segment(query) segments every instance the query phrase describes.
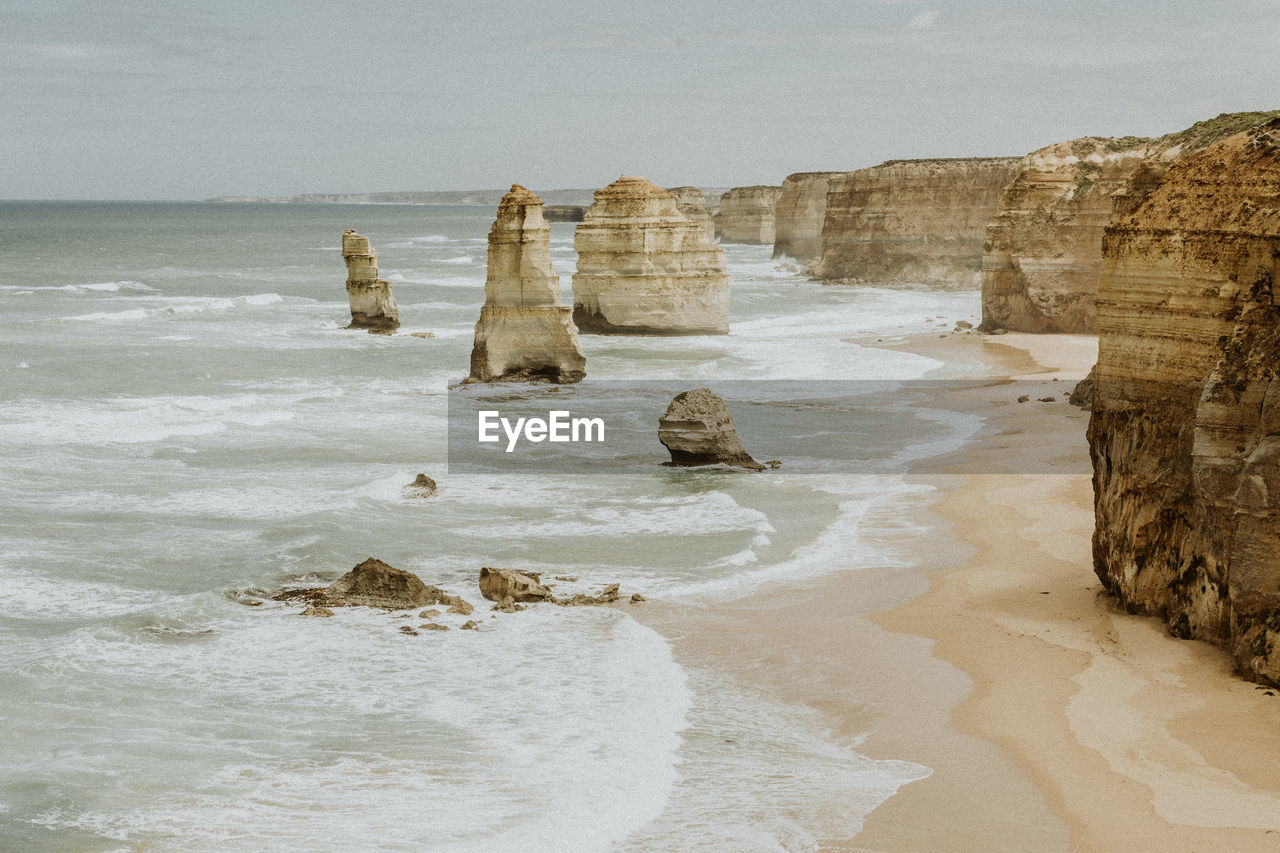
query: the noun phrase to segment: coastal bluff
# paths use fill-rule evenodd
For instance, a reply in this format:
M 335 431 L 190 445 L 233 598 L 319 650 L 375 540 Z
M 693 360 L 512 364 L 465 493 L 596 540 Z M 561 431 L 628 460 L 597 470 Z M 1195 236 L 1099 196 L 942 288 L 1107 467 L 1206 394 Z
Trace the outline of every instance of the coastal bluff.
M 731 188 L 721 196 L 719 208 L 714 218 L 716 236 L 724 243 L 756 245 L 772 245 L 775 240 L 775 205 L 781 193 L 781 186 L 755 186 Z
M 571 308 L 560 303 L 559 277 L 553 274 L 549 245 L 550 229 L 542 214 L 542 198 L 515 183 L 501 201 L 489 233 L 485 301 L 476 327 L 470 361 L 470 380 L 487 382 L 511 378 L 543 377 L 559 383 L 573 383 L 585 378 L 585 359 L 571 315 Z
M 1153 184 L 1136 181 L 1129 194 L 1116 199 L 1115 219 L 1104 233 L 1098 295 L 1099 356 L 1088 436 L 1093 467 L 1096 524 L 1092 548 L 1096 574 L 1128 611 L 1162 617 L 1174 635 L 1226 645 L 1246 678 L 1280 686 L 1280 380 L 1280 166 L 1280 120 L 1274 120 L 1178 160 Z
M 1086 137 L 1050 145 L 1024 157 L 1015 178 L 1004 191 L 999 211 L 987 227 L 982 269 L 983 328 L 1028 332 L 1091 333 L 1097 331 L 1095 304 L 1102 265 L 1102 234 L 1112 218 L 1114 200 L 1128 193 L 1132 181 L 1151 185 L 1176 161 L 1228 136 L 1264 122 L 1278 113 L 1225 114 L 1158 138 L 1125 137 L 1117 138 Z
M 573 320 L 582 333 L 662 335 L 728 334 L 729 283 L 722 251 L 710 240 L 702 226 L 682 214 L 673 195 L 642 177 L 624 176 L 594 193 L 594 200 L 575 232 L 574 244 L 579 256 L 577 271 L 572 280 L 574 299 Z
M 373 333 L 392 333 L 399 327 L 398 307 L 392 294 L 390 283 L 378 276 L 377 259 L 368 239 L 348 228 L 342 235 L 342 255 L 347 267 L 346 288 L 348 292 L 351 322 L 347 328 L 368 330 Z
M 985 228 L 998 209 L 1004 189 L 1016 177 L 1021 157 L 896 160 L 830 177 L 822 236 L 822 253 L 812 272 L 820 280 L 843 283 L 912 284 L 973 289 L 980 287 Z
M 785 177 L 775 205 L 775 233 L 773 258 L 788 257 L 800 263 L 809 263 L 821 257 L 823 229 L 827 208 L 827 197 L 831 181 L 834 177 L 846 174 L 842 172 L 800 172 Z

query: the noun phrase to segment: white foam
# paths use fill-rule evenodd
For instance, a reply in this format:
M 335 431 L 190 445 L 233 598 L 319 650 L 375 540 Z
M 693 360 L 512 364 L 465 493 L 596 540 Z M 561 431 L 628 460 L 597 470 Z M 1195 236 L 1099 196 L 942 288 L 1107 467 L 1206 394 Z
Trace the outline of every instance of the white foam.
M 461 256 L 439 260 L 438 263 L 457 265 L 468 265 L 474 263 L 474 258 L 470 256 Z
M 243 307 L 260 307 L 282 302 L 285 297 L 275 293 L 266 293 L 230 298 L 208 297 L 161 297 L 150 300 L 162 303 L 158 308 L 135 308 L 114 312 L 98 312 L 64 318 L 68 320 L 85 322 L 94 321 L 121 322 L 212 311 L 221 312 Z

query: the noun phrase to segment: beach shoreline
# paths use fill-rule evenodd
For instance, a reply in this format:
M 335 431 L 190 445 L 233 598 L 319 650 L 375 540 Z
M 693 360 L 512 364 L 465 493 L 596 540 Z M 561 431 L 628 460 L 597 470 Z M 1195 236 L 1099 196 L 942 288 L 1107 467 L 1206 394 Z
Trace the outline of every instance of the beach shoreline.
M 1093 364 L 1096 339 L 1087 336 L 918 336 L 885 345 L 938 359 L 942 378 L 968 378 L 949 366 L 981 361 L 991 381 L 957 388 L 943 405 L 984 413 L 984 426 L 961 450 L 909 479 L 937 490 L 919 511 L 933 519 L 908 545 L 917 565 L 840 571 L 794 585 L 769 587 L 747 598 L 708 606 L 656 601 L 632 613 L 667 638 L 682 666 L 709 667 L 786 702 L 821 710 L 835 739 L 874 759 L 910 760 L 931 768 L 930 776 L 903 786 L 842 839 L 821 840 L 819 850 L 1280 850 L 1280 782 L 1271 771 L 1280 759 L 1279 699 L 1234 675 L 1228 654 L 1207 644 L 1173 639 L 1157 620 L 1127 615 L 1103 592 L 1091 565 L 1092 493 L 1084 431 L 1089 415 L 1064 400 Z M 1053 402 L 1017 402 L 1016 395 L 1042 382 Z

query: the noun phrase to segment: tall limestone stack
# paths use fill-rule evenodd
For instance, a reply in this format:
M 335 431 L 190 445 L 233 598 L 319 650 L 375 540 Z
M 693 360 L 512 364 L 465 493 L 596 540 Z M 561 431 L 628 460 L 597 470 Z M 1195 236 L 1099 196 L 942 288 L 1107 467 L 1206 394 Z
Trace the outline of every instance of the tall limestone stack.
M 1114 199 L 1129 192 L 1128 185 L 1136 177 L 1147 185 L 1157 180 L 1176 160 L 1221 139 L 1264 122 L 1276 113 L 1224 114 L 1179 132 L 1155 139 L 1086 137 L 1049 146 L 1024 157 L 1017 177 L 1004 192 L 998 213 L 988 226 L 982 274 L 984 328 L 1002 327 L 1013 331 L 1090 333 L 1096 331 L 1095 301 L 1102 262 L 1102 235 L 1112 216 Z
M 675 198 L 679 211 L 687 218 L 699 224 L 707 233 L 709 239 L 715 241 L 715 227 L 710 213 L 707 208 L 704 195 L 700 189 L 690 186 L 680 186 L 666 190 Z
M 501 201 L 488 238 L 487 276 L 485 286 L 486 299 L 476 326 L 469 379 L 486 382 L 510 378 L 545 377 L 560 383 L 578 382 L 585 377 L 585 362 L 569 307 L 560 303 L 559 279 L 552 271 L 549 249 L 550 229 L 542 214 L 542 201 L 537 195 L 515 183 Z
M 723 243 L 773 245 L 775 238 L 775 207 L 782 189 L 776 186 L 750 186 L 730 189 L 721 196 L 720 206 L 714 218 L 716 234 Z
M 1116 218 L 1105 234 L 1098 300 L 1099 353 L 1089 434 L 1094 473 L 1096 523 L 1093 547 L 1096 574 L 1130 611 L 1163 617 L 1175 635 L 1225 643 L 1247 678 L 1280 685 L 1280 290 L 1280 124 L 1280 119 L 1236 135 L 1175 163 L 1155 186 L 1142 185 L 1116 203 Z
M 581 331 L 611 334 L 684 335 L 728 334 L 729 282 L 721 250 L 707 236 L 701 226 L 682 215 L 673 196 L 642 177 L 622 177 L 594 194 L 594 201 L 575 233 L 575 247 L 579 254 L 578 271 L 573 278 L 574 305 L 573 318 Z
M 997 210 L 1004 188 L 1017 176 L 1020 157 L 898 160 L 830 178 L 821 257 L 813 272 L 821 280 L 852 283 L 918 284 L 975 289 L 980 286 L 985 227 Z
M 399 327 L 398 308 L 391 291 L 390 283 L 378 277 L 377 256 L 372 250 L 369 240 L 349 228 L 344 232 L 342 240 L 342 252 L 348 273 L 346 285 L 352 318 L 349 328 L 362 328 L 377 333 L 391 333 Z
M 822 255 L 822 234 L 827 206 L 827 196 L 831 178 L 847 174 L 840 172 L 803 172 L 789 175 L 783 182 L 775 208 L 775 234 L 773 258 L 785 256 L 802 263 L 810 263 Z

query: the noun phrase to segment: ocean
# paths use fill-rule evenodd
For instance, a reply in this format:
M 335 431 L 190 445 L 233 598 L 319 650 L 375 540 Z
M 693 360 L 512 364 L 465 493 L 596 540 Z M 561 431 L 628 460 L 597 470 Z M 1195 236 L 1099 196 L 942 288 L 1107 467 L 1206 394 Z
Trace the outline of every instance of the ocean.
M 569 577 L 560 592 L 618 583 L 626 595 L 709 604 L 837 570 L 907 564 L 902 527 L 931 491 L 892 472 L 682 470 L 649 463 L 610 477 L 568 472 L 451 471 L 447 463 L 447 388 L 465 377 L 483 290 L 490 208 L 454 206 L 0 202 L 0 508 L 0 850 L 779 850 L 855 833 L 867 812 L 930 768 L 906 761 L 869 758 L 830 732 L 820 716 L 675 659 L 665 639 L 618 608 L 544 606 L 494 618 L 475 586 L 480 566 L 505 566 Z M 824 286 L 807 280 L 763 246 L 724 246 L 732 284 L 731 335 L 683 338 L 581 337 L 589 374 L 582 392 L 630 380 L 687 380 L 690 388 L 732 380 L 914 380 L 939 363 L 874 345 L 979 319 L 976 293 Z M 401 615 L 347 607 L 329 619 L 298 618 L 299 607 L 270 600 L 283 586 L 327 582 L 372 555 L 474 602 L 480 631 L 456 630 L 467 617 L 441 616 L 454 630 L 407 636 Z M 343 328 L 349 320 L 339 242 L 346 227 L 370 237 L 400 307 L 401 333 L 383 337 Z M 904 413 L 912 428 L 869 427 L 898 454 L 924 455 L 963 439 L 973 425 Z M 567 301 L 575 260 L 572 224 L 552 224 L 552 255 Z M 439 496 L 413 499 L 401 488 L 423 472 L 439 481 Z

